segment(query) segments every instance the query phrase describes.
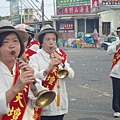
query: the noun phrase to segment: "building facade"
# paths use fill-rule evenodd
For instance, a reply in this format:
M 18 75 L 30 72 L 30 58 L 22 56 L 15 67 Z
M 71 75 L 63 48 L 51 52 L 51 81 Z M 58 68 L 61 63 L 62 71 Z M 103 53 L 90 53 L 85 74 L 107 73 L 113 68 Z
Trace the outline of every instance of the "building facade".
M 79 37 L 79 33 L 82 32 L 86 34 L 92 34 L 94 29 L 97 29 L 98 33 L 99 31 L 99 36 L 103 35 L 107 35 L 106 36 L 115 30 L 120 24 L 120 10 L 119 6 L 120 4 L 120 0 L 85 0 L 81 1 L 75 0 L 70 2 L 70 1 L 66 3 L 66 0 L 57 0 L 56 7 L 56 14 L 53 16 L 52 17 L 53 25 L 57 31 L 61 32 L 63 36 L 63 39 L 72 38 L 77 38 Z

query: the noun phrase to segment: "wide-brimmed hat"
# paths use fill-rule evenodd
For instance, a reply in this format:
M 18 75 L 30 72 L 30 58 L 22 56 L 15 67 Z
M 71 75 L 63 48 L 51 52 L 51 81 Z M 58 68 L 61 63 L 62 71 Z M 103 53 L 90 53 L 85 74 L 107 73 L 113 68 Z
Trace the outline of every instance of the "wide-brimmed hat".
M 34 28 L 28 25 L 25 27 L 26 32 L 29 34 L 35 35 L 34 34 Z
M 44 25 L 41 29 L 40 32 L 39 32 L 35 35 L 35 39 L 38 40 L 38 39 L 42 34 L 47 33 L 55 33 L 58 37 L 59 38 L 63 37 L 61 36 L 63 35 L 59 32 L 55 31 L 55 29 L 51 26 L 48 24 Z
M 117 30 L 114 31 L 119 32 L 120 31 L 120 27 L 117 27 Z
M 1 20 L 0 23 L 0 33 L 7 32 L 14 32 L 18 35 L 20 39 L 23 43 L 27 41 L 29 36 L 28 36 L 27 32 L 22 29 L 15 29 L 13 25 L 12 25 L 10 21 L 6 20 Z

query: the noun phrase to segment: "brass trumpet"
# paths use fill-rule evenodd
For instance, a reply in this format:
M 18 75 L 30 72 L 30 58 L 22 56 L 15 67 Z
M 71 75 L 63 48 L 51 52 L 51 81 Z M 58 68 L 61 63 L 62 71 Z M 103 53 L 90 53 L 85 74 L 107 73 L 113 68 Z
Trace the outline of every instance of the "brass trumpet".
M 68 75 L 68 70 L 65 69 L 65 64 L 62 63 L 58 65 L 58 70 L 57 75 L 58 79 L 63 79 L 67 77 Z M 56 49 L 54 50 L 53 51 L 53 52 L 57 52 L 57 49 Z M 54 58 L 53 57 L 53 59 L 54 59 Z
M 31 85 L 31 89 L 35 97 L 37 97 L 36 101 L 35 105 L 36 103 L 36 106 L 40 107 L 44 107 L 48 105 L 54 100 L 56 95 L 54 91 L 52 91 L 48 90 L 41 85 L 42 86 L 38 85 L 41 84 L 39 82 L 35 80 Z
M 37 97 L 36 101 L 35 105 L 36 103 L 36 106 L 40 107 L 44 107 L 48 105 L 55 99 L 56 95 L 57 94 L 53 91 L 50 91 L 45 88 L 46 87 L 43 87 L 41 83 L 36 80 L 34 80 L 34 81 L 31 85 L 31 89 L 35 97 Z M 15 56 L 16 60 L 19 64 L 21 62 L 19 62 L 20 58 L 17 58 L 15 55 L 15 54 L 14 50 L 13 52 L 10 53 Z M 27 70 L 25 69 L 23 70 L 21 71 L 23 72 Z
M 63 64 L 59 64 L 58 67 L 57 77 L 60 79 L 63 79 L 67 77 L 68 75 L 68 69 L 67 71 L 64 67 L 66 66 Z

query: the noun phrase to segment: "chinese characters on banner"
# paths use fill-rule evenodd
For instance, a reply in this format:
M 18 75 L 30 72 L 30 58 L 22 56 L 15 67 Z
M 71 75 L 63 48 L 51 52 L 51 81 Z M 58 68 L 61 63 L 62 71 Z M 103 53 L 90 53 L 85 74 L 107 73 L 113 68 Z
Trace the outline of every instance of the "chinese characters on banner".
M 87 14 L 91 12 L 90 5 L 83 5 L 81 6 L 73 6 L 59 7 L 57 9 L 57 15 L 70 14 Z
M 62 6 L 60 7 L 65 6 L 71 6 L 82 5 L 86 5 L 90 4 L 91 0 L 56 0 L 56 6 L 58 7 Z
M 73 24 L 60 24 L 60 30 L 63 30 L 61 29 L 66 30 L 73 30 Z
M 92 0 L 92 8 L 98 8 L 99 6 L 99 1 L 97 0 Z
M 120 0 L 102 0 L 102 4 L 105 5 L 120 5 Z

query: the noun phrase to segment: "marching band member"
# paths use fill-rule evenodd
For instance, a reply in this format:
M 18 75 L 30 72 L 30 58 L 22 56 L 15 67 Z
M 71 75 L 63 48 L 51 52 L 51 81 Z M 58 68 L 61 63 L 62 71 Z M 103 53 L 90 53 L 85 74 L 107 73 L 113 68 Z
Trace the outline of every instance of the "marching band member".
M 35 76 L 41 80 L 42 80 L 42 85 L 50 90 L 52 90 L 56 93 L 56 97 L 54 101 L 50 104 L 42 109 L 40 115 L 41 113 L 41 120 L 63 120 L 64 116 L 64 115 L 68 113 L 68 94 L 67 94 L 65 81 L 68 80 L 73 79 L 74 75 L 74 72 L 70 65 L 67 61 L 67 57 L 65 52 L 62 50 L 58 48 L 56 48 L 56 43 L 59 37 L 60 39 L 61 35 L 62 34 L 54 30 L 54 28 L 47 24 L 41 28 L 40 32 L 39 32 L 35 35 L 35 39 L 39 41 L 41 50 L 40 48 L 36 54 L 32 55 L 30 59 L 29 64 L 35 71 Z M 59 65 L 63 65 L 66 70 L 68 71 L 68 75 L 64 78 L 61 79 L 57 77 L 57 73 L 59 70 L 58 64 Z
M 110 75 L 112 79 L 113 94 L 112 107 L 114 111 L 114 112 L 113 116 L 118 118 L 119 116 L 120 118 L 120 27 L 118 27 L 116 31 L 118 36 L 118 39 L 110 44 L 110 45 L 107 50 L 108 54 L 113 55 L 114 55 L 111 69 Z
M 34 114 L 34 109 L 36 97 L 34 97 L 33 93 L 30 88 L 31 87 L 31 83 L 33 83 L 35 79 L 34 74 L 34 70 L 27 64 L 21 59 L 20 60 L 18 65 L 18 62 L 16 60 L 17 57 L 20 58 L 24 51 L 24 45 L 23 43 L 28 40 L 28 35 L 25 31 L 16 29 L 14 27 L 10 22 L 6 20 L 2 20 L 1 22 L 0 20 L 0 79 L 0 109 L 0 120 L 36 120 L 33 118 Z M 21 75 L 20 70 L 20 69 L 27 69 Z M 42 86 L 40 83 L 40 87 L 42 88 Z

